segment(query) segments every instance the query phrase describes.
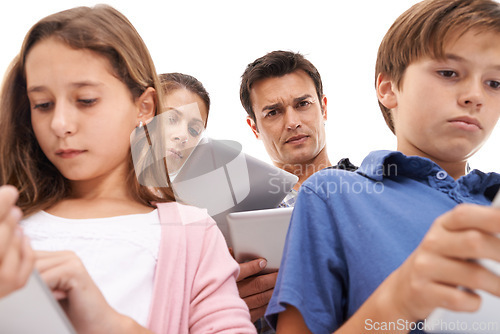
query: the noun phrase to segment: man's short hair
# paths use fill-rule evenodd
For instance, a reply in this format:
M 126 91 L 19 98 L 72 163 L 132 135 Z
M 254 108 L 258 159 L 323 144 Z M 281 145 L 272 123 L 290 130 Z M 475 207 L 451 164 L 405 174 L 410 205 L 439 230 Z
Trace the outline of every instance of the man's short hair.
M 384 37 L 379 47 L 376 64 L 375 81 L 380 73 L 385 74 L 396 83 L 397 88 L 400 89 L 406 68 L 412 63 L 424 57 L 430 57 L 436 59 L 445 59 L 444 47 L 449 38 L 458 38 L 472 29 L 482 32 L 487 31 L 500 32 L 500 4 L 492 0 L 426 0 L 414 5 L 397 18 Z M 390 110 L 379 102 L 384 118 L 391 131 L 395 133 L 394 125 Z
M 320 75 L 316 67 L 301 54 L 287 51 L 273 51 L 257 59 L 253 62 L 249 64 L 243 74 L 240 89 L 240 99 L 243 106 L 247 113 L 255 122 L 256 120 L 250 97 L 250 91 L 256 82 L 265 79 L 279 77 L 301 70 L 307 73 L 313 81 L 320 102 L 323 95 L 323 87 Z

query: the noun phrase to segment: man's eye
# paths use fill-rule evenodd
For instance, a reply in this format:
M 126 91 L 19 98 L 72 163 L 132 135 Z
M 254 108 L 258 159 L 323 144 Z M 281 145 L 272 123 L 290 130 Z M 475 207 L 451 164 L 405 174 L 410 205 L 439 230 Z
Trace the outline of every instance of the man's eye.
M 312 103 L 310 101 L 304 100 L 305 101 L 301 101 L 298 103 L 298 107 L 300 108 L 304 108 L 310 106 Z
M 458 75 L 455 71 L 449 70 L 441 70 L 443 71 L 438 71 L 437 73 L 442 76 L 448 78 L 456 77 Z
M 265 116 L 266 117 L 271 117 L 277 115 L 277 111 L 276 110 L 272 110 L 268 112 Z

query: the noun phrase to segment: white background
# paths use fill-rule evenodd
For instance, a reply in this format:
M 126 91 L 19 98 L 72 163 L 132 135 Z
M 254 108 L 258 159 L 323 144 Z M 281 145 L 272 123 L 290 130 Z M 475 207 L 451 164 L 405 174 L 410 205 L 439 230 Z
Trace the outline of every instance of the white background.
M 182 0 L 144 1 L 110 0 L 106 1 L 127 16 L 144 39 L 154 59 L 158 72 L 181 72 L 193 75 L 203 82 L 211 96 L 212 104 L 208 124 L 208 135 L 214 138 L 236 140 L 242 144 L 245 151 L 263 160 L 270 162 L 262 143 L 256 140 L 246 122 L 246 114 L 239 101 L 240 78 L 247 64 L 268 52 L 279 49 L 301 52 L 317 67 L 323 79 L 324 91 L 328 99 L 327 148 L 332 164 L 343 157 L 349 157 L 358 166 L 366 154 L 375 149 L 395 149 L 395 138 L 385 124 L 377 103 L 374 88 L 374 66 L 379 43 L 392 22 L 405 10 L 418 1 L 412 0 L 370 0 L 348 1 L 318 0 L 264 0 L 186 1 Z M 59 0 L 29 1 L 9 0 L 0 11 L 0 29 L 2 36 L 0 58 L 0 72 L 4 73 L 11 60 L 18 52 L 25 34 L 34 23 L 43 17 L 58 11 L 81 5 L 95 5 L 97 1 L 65 1 Z M 472 168 L 500 172 L 500 158 L 496 147 L 500 142 L 500 130 L 498 124 L 488 143 L 470 161 Z

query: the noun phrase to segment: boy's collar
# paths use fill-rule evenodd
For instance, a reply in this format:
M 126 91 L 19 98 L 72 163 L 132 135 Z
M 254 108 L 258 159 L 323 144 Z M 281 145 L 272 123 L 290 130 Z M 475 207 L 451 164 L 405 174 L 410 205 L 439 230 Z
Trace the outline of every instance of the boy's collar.
M 429 159 L 416 156 L 407 156 L 400 152 L 397 151 L 382 150 L 371 152 L 363 161 L 358 171 L 356 172 L 376 181 L 382 181 L 384 177 L 398 176 L 405 175 L 418 178 L 420 176 L 426 176 L 434 169 L 436 169 L 436 173 L 442 170 L 439 166 Z
M 400 176 L 407 176 L 416 179 L 425 179 L 433 175 L 445 182 L 455 182 L 441 167 L 429 159 L 417 156 L 407 156 L 397 151 L 381 150 L 371 152 L 363 161 L 360 167 L 356 172 L 375 181 L 382 181 L 384 178 Z M 467 175 L 459 179 L 467 188 L 480 192 L 485 192 L 488 188 L 492 188 L 498 189 L 500 184 L 500 174 L 496 173 L 484 173 L 478 170 L 473 170 Z

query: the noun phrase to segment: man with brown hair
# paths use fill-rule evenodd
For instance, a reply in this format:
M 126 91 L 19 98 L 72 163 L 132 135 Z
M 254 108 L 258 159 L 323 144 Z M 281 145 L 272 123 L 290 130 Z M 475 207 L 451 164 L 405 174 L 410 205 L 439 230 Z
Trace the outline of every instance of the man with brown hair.
M 323 92 L 321 77 L 316 67 L 301 54 L 287 51 L 273 51 L 249 64 L 243 74 L 240 89 L 240 100 L 248 115 L 247 122 L 257 139 L 261 139 L 274 165 L 298 176 L 299 180 L 291 193 L 285 200 L 284 206 L 292 206 L 299 187 L 312 174 L 327 167 L 332 167 L 327 153 L 326 142 L 325 124 L 327 119 L 327 99 Z M 342 159 L 335 168 L 351 170 L 357 169 L 346 159 Z
M 326 147 L 325 123 L 327 119 L 327 99 L 323 92 L 323 87 L 320 75 L 316 67 L 299 53 L 284 51 L 273 51 L 249 64 L 243 74 L 240 89 L 240 99 L 248 115 L 247 122 L 257 139 L 261 139 L 274 165 L 300 177 L 294 188 L 285 198 L 280 206 L 293 206 L 300 186 L 312 174 L 325 168 L 356 169 L 347 159 L 343 159 L 335 166 L 331 166 Z M 253 320 L 263 315 L 276 281 L 277 273 L 257 276 L 251 276 L 260 272 L 265 266 L 259 267 L 263 260 L 259 259 L 240 265 L 241 271 L 238 280 L 240 294 L 245 300 L 250 309 Z

